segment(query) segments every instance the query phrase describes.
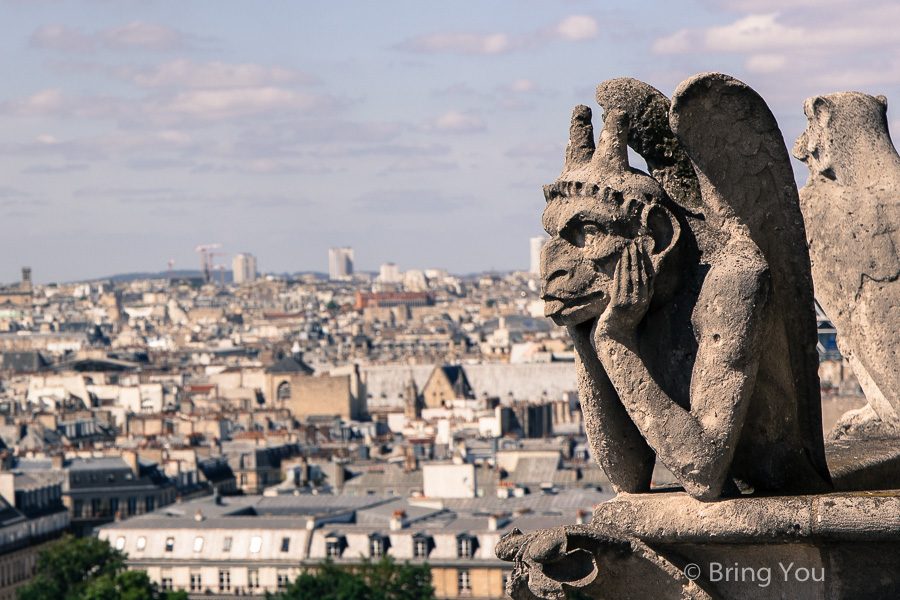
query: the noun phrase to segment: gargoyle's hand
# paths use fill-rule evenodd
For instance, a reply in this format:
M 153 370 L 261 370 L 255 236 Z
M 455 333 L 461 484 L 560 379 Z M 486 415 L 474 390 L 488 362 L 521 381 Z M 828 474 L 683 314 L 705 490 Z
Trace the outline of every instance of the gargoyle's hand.
M 612 337 L 622 335 L 633 335 L 638 325 L 645 315 L 649 307 L 653 292 L 652 267 L 649 257 L 635 242 L 631 242 L 625 248 L 615 270 L 609 304 L 598 320 L 595 335 L 599 337 Z

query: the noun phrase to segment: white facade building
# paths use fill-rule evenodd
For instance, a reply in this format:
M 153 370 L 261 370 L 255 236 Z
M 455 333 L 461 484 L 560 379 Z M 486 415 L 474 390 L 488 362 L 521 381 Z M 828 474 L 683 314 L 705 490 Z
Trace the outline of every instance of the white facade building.
M 381 265 L 379 272 L 378 281 L 382 283 L 402 283 L 403 277 L 398 267 L 395 263 L 385 263 Z
M 530 240 L 530 273 L 537 275 L 540 271 L 541 252 L 543 247 L 548 240 L 547 236 L 531 237 Z
M 242 253 L 235 256 L 233 260 L 233 280 L 235 284 L 249 283 L 255 281 L 257 277 L 257 264 L 256 257 L 248 253 Z
M 352 247 L 338 247 L 329 249 L 329 279 L 336 280 L 349 279 L 353 274 L 353 265 L 354 255 Z

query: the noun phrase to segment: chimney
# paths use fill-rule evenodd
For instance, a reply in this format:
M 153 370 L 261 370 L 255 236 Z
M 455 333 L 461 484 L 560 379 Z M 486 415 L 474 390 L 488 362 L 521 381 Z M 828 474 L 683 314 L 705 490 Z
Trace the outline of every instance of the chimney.
M 488 530 L 494 532 L 498 530 L 498 522 L 499 520 L 497 514 L 493 514 L 488 517 Z
M 582 509 L 578 509 L 576 512 L 576 524 L 577 524 L 581 525 L 585 523 L 585 517 L 587 516 L 587 512 L 586 511 Z
M 395 531 L 403 529 L 406 524 L 405 521 L 407 516 L 404 510 L 395 510 L 390 521 L 390 530 Z
M 195 521 L 200 522 L 204 520 L 205 518 L 203 514 L 202 510 L 198 509 L 197 510 L 194 517 Z
M 55 454 L 51 456 L 51 463 L 53 470 L 62 470 L 64 467 L 64 462 L 65 458 L 64 454 L 60 453 L 61 454 Z
M 139 462 L 138 458 L 138 453 L 133 450 L 125 450 L 121 452 L 121 456 L 125 463 L 129 466 L 136 477 L 140 476 Z

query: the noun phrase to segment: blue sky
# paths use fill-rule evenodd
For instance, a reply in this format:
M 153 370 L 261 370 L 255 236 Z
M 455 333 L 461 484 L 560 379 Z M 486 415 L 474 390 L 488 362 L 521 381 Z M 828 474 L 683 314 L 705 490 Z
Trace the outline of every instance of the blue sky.
M 334 1 L 0 0 L 0 217 L 4 221 L 0 281 L 16 280 L 20 265 L 31 265 L 37 281 L 70 280 L 138 270 L 164 270 L 170 257 L 178 269 L 197 266 L 196 244 L 218 242 L 226 253 L 253 252 L 263 271 L 326 270 L 329 246 L 352 245 L 359 268 L 375 270 L 381 262 L 394 261 L 402 268 L 446 268 L 453 272 L 527 268 L 529 237 L 540 233 L 541 185 L 552 181 L 560 170 L 572 105 L 593 104 L 593 88 L 604 79 L 626 75 L 645 80 L 669 95 L 680 81 L 697 72 L 720 70 L 746 81 L 769 101 L 789 141 L 803 130 L 802 100 L 814 94 L 853 89 L 900 99 L 900 8 L 892 3 L 833 0 L 705 0 L 693 2 L 483 1 Z M 804 167 L 795 162 L 799 180 L 805 179 Z

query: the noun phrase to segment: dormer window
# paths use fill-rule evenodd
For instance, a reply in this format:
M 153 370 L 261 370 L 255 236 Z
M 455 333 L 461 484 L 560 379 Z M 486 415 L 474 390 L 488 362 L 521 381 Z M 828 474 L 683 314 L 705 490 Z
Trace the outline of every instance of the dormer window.
M 413 548 L 414 558 L 427 558 L 434 547 L 434 542 L 432 537 L 424 534 L 416 534 L 413 538 Z
M 478 541 L 476 537 L 469 534 L 460 534 L 457 538 L 457 556 L 460 558 L 472 558 L 478 546 Z
M 346 540 L 344 536 L 332 534 L 325 538 L 326 544 L 326 556 L 329 558 L 338 558 L 342 556 L 343 551 L 346 546 Z
M 390 546 L 390 539 L 386 536 L 377 533 L 370 535 L 369 542 L 370 556 L 374 558 L 380 558 L 386 554 Z

